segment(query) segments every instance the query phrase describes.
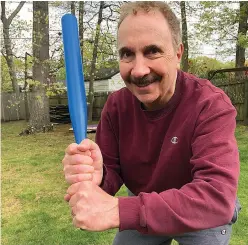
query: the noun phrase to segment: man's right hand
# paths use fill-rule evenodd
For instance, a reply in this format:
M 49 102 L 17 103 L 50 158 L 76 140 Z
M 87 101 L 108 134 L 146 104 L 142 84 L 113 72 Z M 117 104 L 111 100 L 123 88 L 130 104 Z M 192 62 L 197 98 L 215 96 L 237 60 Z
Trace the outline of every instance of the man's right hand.
M 64 168 L 64 172 L 66 181 L 70 184 L 72 184 L 83 181 L 93 181 L 95 184 L 100 185 L 102 180 L 103 174 L 103 160 L 101 152 L 99 147 L 96 143 L 89 139 L 85 139 L 79 144 L 74 143 L 69 145 L 65 151 L 65 155 L 62 161 Z

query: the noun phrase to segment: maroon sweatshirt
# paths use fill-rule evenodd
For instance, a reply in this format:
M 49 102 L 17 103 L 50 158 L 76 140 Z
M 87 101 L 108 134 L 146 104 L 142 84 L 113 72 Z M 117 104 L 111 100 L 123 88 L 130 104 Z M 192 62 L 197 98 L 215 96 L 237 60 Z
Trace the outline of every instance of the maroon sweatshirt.
M 234 134 L 236 125 L 236 111 L 225 93 L 211 84 L 208 80 L 200 79 L 178 70 L 175 94 L 163 109 L 155 111 L 147 111 L 143 110 L 140 103 L 126 87 L 110 95 L 102 112 L 102 116 L 97 131 L 96 140 L 102 152 L 104 161 L 104 178 L 101 187 L 110 194 L 114 195 L 124 183 L 130 191 L 138 196 L 132 197 L 119 197 L 120 230 L 134 229 L 146 234 L 159 234 L 170 235 L 210 228 L 226 224 L 231 221 L 233 215 L 239 175 L 239 158 L 236 139 Z

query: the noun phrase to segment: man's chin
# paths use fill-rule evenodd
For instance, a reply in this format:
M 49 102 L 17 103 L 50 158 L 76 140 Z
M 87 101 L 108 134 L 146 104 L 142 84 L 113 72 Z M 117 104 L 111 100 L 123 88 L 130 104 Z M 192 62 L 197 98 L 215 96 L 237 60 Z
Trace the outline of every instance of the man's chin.
M 156 98 L 153 97 L 155 96 L 147 95 L 139 95 L 137 96 L 136 96 L 139 101 L 143 104 L 146 105 L 152 105 L 156 99 Z
M 157 85 L 155 83 L 151 83 L 153 84 L 150 84 L 146 86 L 138 86 L 134 84 L 132 85 L 131 90 L 136 97 L 146 97 L 144 98 L 148 97 L 153 96 L 154 92 L 156 92 Z

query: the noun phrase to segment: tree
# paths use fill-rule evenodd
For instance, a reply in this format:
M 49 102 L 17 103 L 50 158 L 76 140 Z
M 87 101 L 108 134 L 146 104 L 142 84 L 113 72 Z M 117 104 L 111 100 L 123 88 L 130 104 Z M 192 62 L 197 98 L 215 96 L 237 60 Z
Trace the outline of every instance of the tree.
M 218 51 L 216 48 L 216 55 L 220 54 L 223 57 L 237 54 L 236 55 L 236 67 L 242 66 L 244 65 L 245 49 L 248 45 L 247 30 L 247 18 L 248 14 L 247 7 L 248 4 L 245 2 L 200 2 L 201 10 L 198 12 L 201 13 L 199 23 L 194 26 L 197 28 L 197 37 L 202 40 L 206 41 L 207 40 L 209 44 L 213 44 L 218 46 Z
M 83 55 L 83 45 L 84 41 L 83 43 L 84 35 L 84 19 L 83 21 L 84 13 L 84 3 L 85 2 L 81 1 L 79 3 L 79 33 L 80 47 L 82 60 L 84 60 Z
M 230 62 L 224 63 L 217 60 L 218 59 L 211 58 L 204 56 L 198 56 L 197 58 L 193 58 L 189 59 L 189 72 L 199 77 L 204 78 L 208 78 L 208 72 L 212 70 L 226 68 L 234 67 L 234 63 Z M 224 74 L 219 74 L 222 75 Z M 226 75 L 225 73 L 224 76 Z
M 71 10 L 71 14 L 76 15 L 75 7 L 75 3 L 76 2 L 72 1 L 70 3 Z
M 96 68 L 106 63 L 106 61 L 110 63 L 110 60 L 113 60 L 117 53 L 116 48 L 116 39 L 112 37 L 117 34 L 112 32 L 115 32 L 117 24 L 117 19 L 119 15 L 118 10 L 120 6 L 120 2 L 113 2 L 109 3 L 101 1 L 100 3 L 95 4 L 95 2 L 85 2 L 84 5 L 85 10 L 84 27 L 84 50 L 83 57 L 84 71 L 89 70 L 90 83 L 89 84 L 89 92 L 88 99 L 89 107 L 88 115 L 89 121 L 92 121 L 93 106 L 94 100 L 94 86 L 95 72 Z M 93 49 L 91 54 L 91 58 L 89 64 L 86 57 L 89 50 L 85 47 L 92 42 L 93 45 Z M 108 52 L 103 56 L 103 50 Z M 108 60 L 99 58 L 108 57 Z M 97 13 L 95 10 L 99 4 Z M 96 26 L 94 23 L 96 18 L 97 20 Z M 106 45 L 108 47 L 106 50 Z M 86 68 L 89 67 L 89 69 Z
M 181 13 L 182 27 L 182 42 L 184 46 L 184 52 L 182 58 L 182 70 L 186 72 L 188 72 L 188 40 L 187 23 L 186 14 L 185 1 L 181 1 L 180 4 Z
M 182 43 L 184 47 L 184 51 L 181 62 L 181 68 L 182 70 L 187 72 L 189 68 L 189 56 L 192 56 L 197 53 L 195 52 L 199 53 L 198 41 L 195 37 L 195 30 L 192 26 L 192 19 L 194 22 L 197 16 L 198 10 L 197 2 L 187 1 L 172 1 L 168 3 L 176 15 L 177 16 L 181 16 Z
M 10 77 L 12 84 L 13 91 L 18 95 L 19 93 L 19 89 L 17 81 L 15 64 L 14 63 L 14 56 L 12 50 L 12 45 L 9 29 L 10 31 L 10 26 L 12 22 L 15 17 L 19 12 L 25 3 L 25 1 L 21 1 L 18 5 L 16 9 L 12 12 L 8 18 L 7 19 L 6 14 L 5 1 L 1 1 L 1 7 L 2 9 L 1 18 L 3 25 L 4 45 L 6 53 L 6 55 L 4 55 L 5 58 L 8 66 Z
M 48 2 L 46 1 L 42 2 L 38 1 L 34 1 L 33 4 L 33 83 L 29 85 L 31 91 L 29 101 L 30 115 L 30 119 L 29 123 L 34 131 L 40 131 L 45 127 L 50 126 L 49 103 L 48 98 L 46 94 L 46 88 L 49 71 L 49 62 L 48 64 L 49 56 L 49 25 Z
M 13 90 L 11 79 L 7 63 L 6 59 L 2 56 L 1 57 L 1 91 L 4 92 L 12 92 Z M 23 59 L 15 58 L 14 56 L 13 61 L 15 68 L 15 70 L 17 74 L 22 74 L 24 69 L 24 64 Z M 17 83 L 22 82 L 22 84 L 24 80 L 23 77 L 19 76 L 18 78 L 17 76 Z
M 115 69 L 118 68 L 118 61 L 116 57 L 114 56 L 113 52 L 114 48 L 108 42 L 107 44 L 106 39 L 114 39 L 114 37 L 109 33 L 101 32 L 101 34 L 99 37 L 98 45 L 96 63 L 95 61 L 96 70 L 100 70 L 104 68 L 111 68 Z M 92 57 L 94 46 L 94 35 L 92 34 L 93 38 L 85 39 L 83 43 L 83 50 L 84 76 L 87 80 L 90 76 Z M 59 69 L 55 72 L 57 80 L 66 80 L 66 75 L 65 68 L 64 66 Z M 54 64 L 54 66 L 58 66 L 58 64 Z
M 97 53 L 99 40 L 102 17 L 104 5 L 104 1 L 101 1 L 100 4 L 98 15 L 98 19 L 96 27 L 93 49 L 93 51 L 91 63 L 90 75 L 89 90 L 89 95 L 88 99 L 89 103 L 89 106 L 88 119 L 90 123 L 92 120 L 93 111 L 94 95 L 94 74 L 96 67 Z
M 247 24 L 248 16 L 248 3 L 246 2 L 240 2 L 238 26 L 238 30 L 236 48 L 236 58 L 235 67 L 243 67 L 245 64 L 245 50 L 248 44 L 248 41 L 246 36 L 248 28 L 248 22 Z

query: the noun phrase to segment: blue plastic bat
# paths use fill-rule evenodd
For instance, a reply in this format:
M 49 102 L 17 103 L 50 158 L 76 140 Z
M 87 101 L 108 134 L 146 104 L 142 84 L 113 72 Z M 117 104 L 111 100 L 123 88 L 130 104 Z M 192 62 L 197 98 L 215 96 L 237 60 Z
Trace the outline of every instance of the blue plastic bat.
M 83 71 L 82 61 L 80 49 L 78 30 L 77 20 L 75 16 L 71 14 L 65 14 L 62 18 L 62 31 L 63 37 L 64 53 L 66 72 L 67 90 L 69 110 L 74 134 L 76 143 L 78 144 L 87 137 L 87 100 L 85 91 Z

